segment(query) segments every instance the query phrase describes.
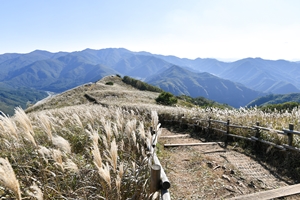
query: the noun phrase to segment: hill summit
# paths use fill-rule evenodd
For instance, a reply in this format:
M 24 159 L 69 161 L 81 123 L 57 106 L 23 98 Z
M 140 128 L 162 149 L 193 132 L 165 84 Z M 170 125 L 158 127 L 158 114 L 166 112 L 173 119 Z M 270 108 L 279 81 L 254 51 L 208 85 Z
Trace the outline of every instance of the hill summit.
M 142 104 L 156 104 L 155 99 L 159 94 L 158 92 L 142 91 L 135 88 L 123 82 L 121 77 L 117 75 L 111 75 L 103 78 L 95 82 L 88 83 L 74 88 L 53 96 L 51 96 L 41 101 L 30 107 L 25 111 L 30 112 L 39 110 L 59 108 L 67 106 L 79 105 L 84 104 L 99 104 L 105 106 L 112 106 L 116 105 L 121 106 L 128 106 L 133 105 L 137 103 Z

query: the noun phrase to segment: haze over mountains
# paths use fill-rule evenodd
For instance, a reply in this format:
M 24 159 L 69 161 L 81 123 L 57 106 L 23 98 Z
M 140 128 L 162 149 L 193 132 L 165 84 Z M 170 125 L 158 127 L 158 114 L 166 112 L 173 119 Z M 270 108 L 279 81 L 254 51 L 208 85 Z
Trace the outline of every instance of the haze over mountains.
M 269 93 L 279 94 L 296 93 L 300 92 L 300 63 L 281 60 L 275 61 L 258 58 L 247 58 L 233 62 L 224 62 L 213 59 L 204 59 L 198 58 L 194 60 L 172 56 L 157 55 L 146 52 L 134 52 L 124 49 L 109 48 L 98 50 L 87 49 L 82 51 L 68 53 L 64 52 L 53 53 L 37 50 L 27 54 L 8 53 L 0 55 L 0 85 L 4 88 L 13 88 L 17 90 L 20 86 L 41 91 L 62 92 L 66 90 L 88 82 L 93 82 L 98 80 L 105 76 L 113 74 L 125 75 L 140 79 L 146 82 L 157 86 L 176 95 L 185 94 L 194 97 L 202 96 L 215 101 L 228 104 L 235 107 L 244 106 L 251 101 L 262 95 Z

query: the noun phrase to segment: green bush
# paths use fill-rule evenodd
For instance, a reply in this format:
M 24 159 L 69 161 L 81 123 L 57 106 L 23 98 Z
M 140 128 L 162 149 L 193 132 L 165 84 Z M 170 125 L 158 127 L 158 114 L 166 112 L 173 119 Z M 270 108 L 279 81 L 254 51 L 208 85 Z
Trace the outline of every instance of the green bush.
M 112 82 L 107 82 L 104 84 L 109 85 L 114 85 L 114 83 Z
M 122 80 L 123 82 L 132 86 L 135 88 L 140 89 L 138 90 L 143 90 L 155 92 L 163 92 L 163 90 L 155 86 L 153 86 L 151 85 L 136 79 L 132 78 L 128 76 L 124 76 Z
M 177 103 L 177 99 L 174 95 L 169 92 L 163 92 L 156 98 L 156 102 L 160 104 L 167 105 L 172 105 Z

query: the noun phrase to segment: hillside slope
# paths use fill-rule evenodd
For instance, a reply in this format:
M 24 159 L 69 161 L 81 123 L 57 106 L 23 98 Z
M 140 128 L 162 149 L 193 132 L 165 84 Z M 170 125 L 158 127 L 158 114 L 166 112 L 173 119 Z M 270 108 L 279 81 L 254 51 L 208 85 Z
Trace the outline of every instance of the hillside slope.
M 13 88 L 3 84 L 0 84 L 0 112 L 2 112 L 7 115 L 11 116 L 14 114 L 14 110 L 16 107 L 20 107 L 24 109 L 30 104 L 36 103 L 37 101 L 46 97 L 47 93 L 43 91 L 40 91 L 30 88 L 21 87 L 17 88 Z
M 50 109 L 85 104 L 99 104 L 105 106 L 115 105 L 120 106 L 127 106 L 139 104 L 142 105 L 152 104 L 150 105 L 156 104 L 155 99 L 160 94 L 156 92 L 145 91 L 141 91 L 127 84 L 123 83 L 122 78 L 114 75 L 112 76 L 107 76 L 96 82 L 82 85 L 64 92 L 45 99 L 32 106 L 25 111 L 30 112 L 40 110 Z M 113 85 L 106 84 L 109 82 L 113 83 Z
M 164 90 L 172 93 L 176 95 L 187 95 L 193 97 L 204 97 L 208 99 L 213 100 L 220 103 L 228 104 L 235 107 L 245 106 L 246 104 L 255 99 L 261 95 L 261 93 L 247 88 L 243 85 L 232 82 L 231 81 L 219 78 L 208 73 L 193 73 L 183 68 L 176 66 L 174 66 L 146 80 L 146 82 L 159 87 Z
M 295 102 L 300 103 L 300 93 L 292 93 L 288 94 L 282 94 L 284 95 L 276 94 L 272 94 L 261 97 L 254 100 L 247 105 L 247 107 L 262 106 L 270 104 L 280 104 L 288 102 Z

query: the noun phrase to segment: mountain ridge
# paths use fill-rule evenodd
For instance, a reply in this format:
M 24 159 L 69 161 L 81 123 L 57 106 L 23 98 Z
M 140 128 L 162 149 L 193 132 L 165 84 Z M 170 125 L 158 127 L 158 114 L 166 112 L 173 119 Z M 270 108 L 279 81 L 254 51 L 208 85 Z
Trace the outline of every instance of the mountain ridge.
M 55 92 L 61 92 L 86 83 L 96 81 L 107 75 L 116 74 L 133 77 L 142 80 L 150 81 L 150 77 L 161 77 L 161 81 L 156 78 L 156 81 L 160 82 L 166 90 L 171 92 L 195 96 L 200 94 L 209 97 L 214 96 L 212 100 L 220 99 L 220 96 L 232 105 L 244 106 L 261 93 L 272 93 L 279 94 L 300 92 L 300 63 L 281 60 L 274 61 L 257 58 L 247 58 L 232 62 L 225 62 L 210 58 L 200 58 L 192 59 L 154 54 L 147 52 L 133 52 L 124 48 L 107 48 L 98 50 L 90 49 L 86 49 L 81 51 L 52 53 L 44 50 L 37 50 L 26 54 L 10 53 L 0 55 L 0 83 L 17 88 L 21 86 L 38 90 L 44 90 Z M 180 75 L 178 67 L 176 72 L 179 77 L 175 78 L 170 75 L 167 82 L 166 76 L 159 76 L 171 67 L 175 65 L 190 72 L 183 71 Z M 206 80 L 210 80 L 211 87 L 201 82 L 205 74 L 198 78 L 199 74 L 206 72 Z M 234 102 L 237 98 L 240 99 L 238 103 Z

